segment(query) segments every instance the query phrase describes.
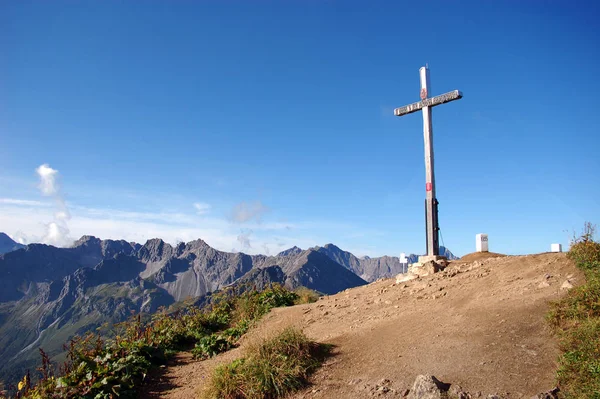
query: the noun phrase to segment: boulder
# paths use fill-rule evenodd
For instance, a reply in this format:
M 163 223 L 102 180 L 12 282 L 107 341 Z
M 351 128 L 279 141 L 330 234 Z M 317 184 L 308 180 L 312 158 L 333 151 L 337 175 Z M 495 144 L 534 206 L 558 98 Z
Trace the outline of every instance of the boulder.
M 443 399 L 447 397 L 447 393 L 450 387 L 451 386 L 440 381 L 432 375 L 418 375 L 406 399 Z
M 436 273 L 442 270 L 442 266 L 434 261 L 429 261 L 422 264 L 415 264 L 408 269 L 408 274 L 414 274 L 421 277 Z

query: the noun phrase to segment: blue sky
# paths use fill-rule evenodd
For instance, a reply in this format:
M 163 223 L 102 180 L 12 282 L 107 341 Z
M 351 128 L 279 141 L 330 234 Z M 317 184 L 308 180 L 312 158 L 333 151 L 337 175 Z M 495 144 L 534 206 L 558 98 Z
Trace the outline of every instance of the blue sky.
M 567 245 L 570 235 L 587 221 L 600 222 L 598 105 L 600 61 L 599 6 L 597 2 L 539 1 L 466 2 L 316 1 L 85 1 L 3 1 L 0 8 L 0 230 L 26 242 L 42 241 L 64 245 L 83 234 L 140 241 L 159 236 L 171 242 L 201 238 L 219 249 L 272 254 L 293 245 L 304 247 L 332 242 L 359 255 L 397 255 L 401 252 L 424 253 L 424 179 L 422 117 L 418 114 L 394 118 L 393 108 L 419 100 L 418 69 L 427 62 L 431 70 L 432 95 L 460 89 L 465 98 L 433 109 L 437 188 L 443 243 L 459 255 L 474 251 L 476 233 L 489 233 L 491 251 L 515 254 L 547 251 L 553 241 Z M 55 191 L 44 194 L 36 168 L 48 164 Z

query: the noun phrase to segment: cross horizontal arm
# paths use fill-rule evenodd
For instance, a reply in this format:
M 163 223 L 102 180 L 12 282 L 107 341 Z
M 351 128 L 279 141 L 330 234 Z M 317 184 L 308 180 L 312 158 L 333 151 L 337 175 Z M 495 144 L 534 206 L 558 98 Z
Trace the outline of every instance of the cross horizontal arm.
M 432 107 L 452 101 L 457 100 L 462 98 L 462 94 L 459 90 L 455 90 L 450 92 L 437 96 L 425 99 L 425 100 L 394 109 L 394 114 L 397 116 L 401 116 L 409 114 L 420 110 L 424 107 L 428 106 Z

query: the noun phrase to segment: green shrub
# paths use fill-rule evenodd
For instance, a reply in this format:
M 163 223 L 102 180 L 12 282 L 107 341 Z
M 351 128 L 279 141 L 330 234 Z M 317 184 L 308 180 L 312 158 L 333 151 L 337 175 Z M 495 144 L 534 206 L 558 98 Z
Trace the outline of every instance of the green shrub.
M 555 328 L 559 336 L 562 354 L 559 359 L 559 368 L 557 372 L 557 379 L 562 391 L 566 398 L 580 399 L 600 399 L 600 244 L 594 240 L 595 227 L 586 222 L 583 233 L 578 237 L 573 239 L 568 255 L 586 275 L 586 283 L 573 289 L 561 300 L 552 304 L 548 319 Z
M 580 268 L 587 272 L 600 273 L 600 243 L 595 240 L 596 227 L 587 221 L 582 232 L 578 237 L 576 235 L 572 240 L 568 255 Z
M 318 292 L 303 286 L 298 288 L 294 291 L 297 296 L 297 298 L 294 303 L 297 304 L 303 304 L 314 303 L 319 299 L 320 295 Z
M 586 284 L 574 288 L 560 301 L 552 303 L 548 319 L 554 327 L 559 327 L 566 328 L 572 325 L 576 325 L 583 320 L 591 318 L 600 318 L 600 278 L 597 276 L 588 276 Z
M 247 399 L 280 398 L 308 384 L 308 377 L 321 363 L 330 351 L 330 346 L 315 343 L 311 341 L 299 330 L 289 327 L 276 336 L 248 349 L 245 357 L 229 364 L 218 367 L 214 372 L 208 385 L 202 395 L 204 399 Z

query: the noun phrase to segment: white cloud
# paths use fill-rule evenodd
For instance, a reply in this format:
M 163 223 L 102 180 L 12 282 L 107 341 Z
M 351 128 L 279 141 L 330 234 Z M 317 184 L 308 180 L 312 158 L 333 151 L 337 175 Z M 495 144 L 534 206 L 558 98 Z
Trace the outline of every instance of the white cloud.
M 46 224 L 46 232 L 42 239 L 42 243 L 58 246 L 66 246 L 73 242 L 69 235 L 69 229 L 67 223 L 71 217 L 69 210 L 68 210 L 58 182 L 59 172 L 52 168 L 47 164 L 42 164 L 35 170 L 40 179 L 38 187 L 43 195 L 53 197 L 56 202 L 56 211 L 53 216 L 53 221 Z
M 209 204 L 200 202 L 195 202 L 193 205 L 198 215 L 202 215 L 206 214 L 210 211 L 211 207 Z
M 51 205 L 45 202 L 32 200 L 19 199 L 9 198 L 0 198 L 0 204 L 20 205 L 25 206 L 49 206 Z
M 231 215 L 231 219 L 235 222 L 240 223 L 244 223 L 253 220 L 260 222 L 263 215 L 270 209 L 260 201 L 255 201 L 249 203 L 245 202 L 241 202 L 235 205 L 232 210 Z
M 52 196 L 58 193 L 59 189 L 57 179 L 58 171 L 52 168 L 47 164 L 41 164 L 36 170 L 36 172 L 40 178 L 39 188 L 43 195 L 48 196 Z

